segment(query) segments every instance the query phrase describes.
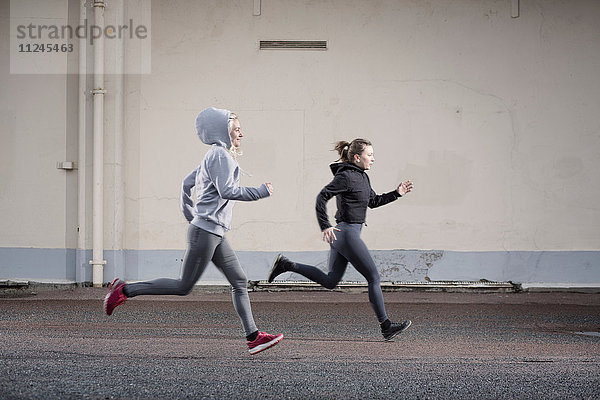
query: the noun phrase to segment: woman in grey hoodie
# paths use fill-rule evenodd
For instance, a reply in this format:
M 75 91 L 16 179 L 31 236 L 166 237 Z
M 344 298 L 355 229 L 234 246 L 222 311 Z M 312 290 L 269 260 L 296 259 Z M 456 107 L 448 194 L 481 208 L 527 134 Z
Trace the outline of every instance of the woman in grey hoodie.
M 188 230 L 188 247 L 184 257 L 181 279 L 162 278 L 146 282 L 127 284 L 117 278 L 112 282 L 104 303 L 105 312 L 110 316 L 116 307 L 122 304 L 130 297 L 141 295 L 185 295 L 189 293 L 204 271 L 210 260 L 220 269 L 232 286 L 233 303 L 243 325 L 250 354 L 255 354 L 277 344 L 283 338 L 283 334 L 273 335 L 258 331 L 254 321 L 247 289 L 247 277 L 224 234 L 231 228 L 232 210 L 236 200 L 253 201 L 268 197 L 272 194 L 273 189 L 270 183 L 266 183 L 257 188 L 240 186 L 240 169 L 236 160 L 243 135 L 237 116 L 228 110 L 209 108 L 202 111 L 196 119 L 196 131 L 201 141 L 211 146 L 200 165 L 184 178 L 182 186 L 181 203 L 181 210 L 190 224 Z M 195 186 L 196 201 L 192 200 L 192 190 Z

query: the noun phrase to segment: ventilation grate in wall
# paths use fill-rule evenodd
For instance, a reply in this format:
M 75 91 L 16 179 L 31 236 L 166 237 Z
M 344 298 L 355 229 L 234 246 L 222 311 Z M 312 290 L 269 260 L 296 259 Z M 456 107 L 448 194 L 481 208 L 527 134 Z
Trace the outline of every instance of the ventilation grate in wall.
M 304 49 L 313 50 L 327 50 L 327 41 L 319 40 L 308 41 L 302 40 L 260 40 L 260 49 L 263 50 L 291 49 L 306 50 Z

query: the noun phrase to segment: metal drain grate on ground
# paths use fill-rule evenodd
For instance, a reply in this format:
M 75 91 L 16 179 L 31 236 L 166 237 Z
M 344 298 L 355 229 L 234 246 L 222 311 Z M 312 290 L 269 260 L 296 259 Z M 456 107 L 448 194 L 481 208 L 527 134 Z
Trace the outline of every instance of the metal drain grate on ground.
M 411 290 L 465 291 L 473 290 L 488 291 L 517 291 L 516 286 L 509 282 L 481 281 L 443 281 L 421 282 L 391 282 L 381 282 L 382 290 L 394 291 Z M 316 283 L 308 281 L 275 281 L 271 283 L 264 281 L 249 281 L 249 289 L 255 290 L 328 290 Z M 335 289 L 367 289 L 367 283 L 363 282 L 340 282 Z
M 7 288 L 13 289 L 26 288 L 29 286 L 29 281 L 21 280 L 0 280 L 0 288 L 4 289 Z

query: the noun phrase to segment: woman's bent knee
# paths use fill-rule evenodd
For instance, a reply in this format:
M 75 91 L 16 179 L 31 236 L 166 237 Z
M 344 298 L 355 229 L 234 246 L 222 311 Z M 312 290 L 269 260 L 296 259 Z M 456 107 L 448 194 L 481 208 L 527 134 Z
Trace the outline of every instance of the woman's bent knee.
M 175 295 L 182 296 L 188 295 L 192 290 L 194 285 L 191 285 L 187 284 L 185 285 L 180 285 L 176 288 Z
M 322 286 L 326 288 L 326 289 L 330 289 L 330 290 L 335 288 L 339 282 L 339 280 L 331 280 L 324 282 Z

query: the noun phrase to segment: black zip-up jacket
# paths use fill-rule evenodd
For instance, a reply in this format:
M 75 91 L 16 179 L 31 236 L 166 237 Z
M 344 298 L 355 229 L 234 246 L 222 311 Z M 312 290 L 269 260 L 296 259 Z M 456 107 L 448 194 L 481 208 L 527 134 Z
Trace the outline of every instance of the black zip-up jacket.
M 321 190 L 316 199 L 316 213 L 318 222 L 322 231 L 332 226 L 329 221 L 327 210 L 327 202 L 336 195 L 337 211 L 335 217 L 337 223 L 343 222 L 350 223 L 364 223 L 366 219 L 366 215 L 367 207 L 374 208 L 387 204 L 401 197 L 396 190 L 378 196 L 371 188 L 369 177 L 364 170 L 352 163 L 345 162 L 341 163 L 336 163 L 329 165 L 334 176 L 333 180 Z

